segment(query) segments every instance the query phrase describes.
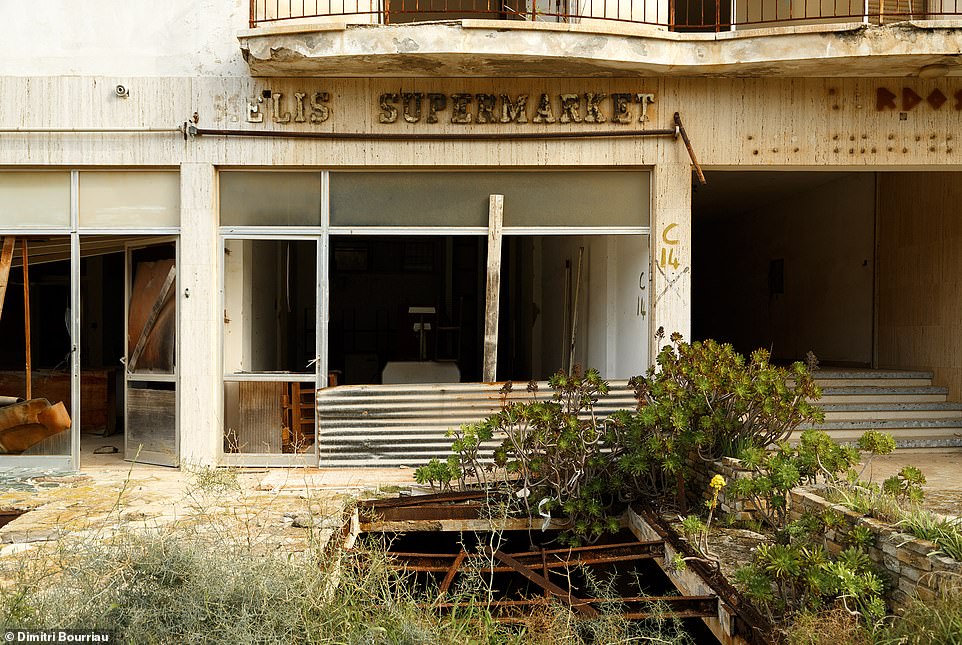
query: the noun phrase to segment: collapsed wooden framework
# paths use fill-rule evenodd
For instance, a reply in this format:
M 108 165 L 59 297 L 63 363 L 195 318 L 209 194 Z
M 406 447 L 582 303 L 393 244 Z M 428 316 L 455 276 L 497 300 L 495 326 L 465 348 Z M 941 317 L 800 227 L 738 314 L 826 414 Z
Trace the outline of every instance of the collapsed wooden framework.
M 47 399 L 32 397 L 32 354 L 30 330 L 30 297 L 28 241 L 22 237 L 20 263 L 23 273 L 25 362 L 25 389 L 23 399 L 17 394 L 0 393 L 0 454 L 20 454 L 71 427 L 71 421 L 63 402 L 50 403 Z M 17 240 L 14 236 L 4 236 L 0 245 L 0 313 L 1 317 L 9 281 L 10 272 L 14 262 L 14 257 Z
M 721 643 L 763 643 L 770 626 L 759 624 L 759 615 L 741 610 L 745 605 L 731 586 L 720 582 L 714 574 L 694 568 L 697 585 L 684 586 L 666 568 L 666 560 L 680 548 L 678 543 L 652 515 L 632 513 L 622 524 L 635 539 L 622 537 L 614 542 L 563 548 L 528 548 L 492 547 L 493 542 L 481 544 L 476 550 L 464 545 L 463 536 L 471 532 L 524 531 L 541 534 L 543 528 L 556 534 L 561 523 L 523 518 L 490 518 L 492 495 L 483 491 L 464 491 L 361 502 L 348 528 L 346 546 L 350 548 L 361 533 L 418 533 L 416 550 L 404 549 L 404 545 L 389 548 L 393 569 L 432 579 L 437 588 L 437 600 L 425 604 L 441 611 L 454 610 L 459 604 L 452 594 L 458 578 L 481 570 L 487 575 L 507 576 L 509 591 L 487 604 L 495 621 L 510 624 L 525 621 L 525 614 L 553 603 L 560 603 L 585 620 L 611 614 L 623 620 L 638 621 L 656 617 L 672 619 L 703 619 Z M 572 572 L 582 569 L 595 570 L 604 566 L 619 573 L 638 572 L 637 566 L 646 560 L 663 569 L 677 593 L 597 597 L 585 594 L 572 586 Z M 645 538 L 633 525 L 639 521 L 660 524 Z M 423 540 L 419 537 L 431 532 L 448 533 L 451 539 Z

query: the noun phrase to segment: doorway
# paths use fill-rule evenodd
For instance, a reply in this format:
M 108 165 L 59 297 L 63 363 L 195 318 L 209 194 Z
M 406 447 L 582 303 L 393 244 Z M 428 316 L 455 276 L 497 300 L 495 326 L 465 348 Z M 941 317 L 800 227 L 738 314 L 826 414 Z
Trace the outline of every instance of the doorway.
M 822 364 L 843 367 L 868 367 L 873 360 L 876 173 L 800 172 L 718 172 L 710 173 L 708 185 L 696 187 L 693 197 L 693 339 L 711 338 L 730 343 L 745 355 L 760 347 L 769 350 L 777 362 L 803 361 L 811 350 Z

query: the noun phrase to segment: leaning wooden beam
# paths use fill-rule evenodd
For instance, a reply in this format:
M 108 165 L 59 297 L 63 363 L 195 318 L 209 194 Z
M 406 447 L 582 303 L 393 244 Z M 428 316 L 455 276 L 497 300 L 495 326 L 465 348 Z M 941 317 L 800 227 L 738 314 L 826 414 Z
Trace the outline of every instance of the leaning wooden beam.
M 483 365 L 482 382 L 496 382 L 497 376 L 498 331 L 501 272 L 502 228 L 503 221 L 504 199 L 503 195 L 489 195 L 489 213 L 487 261 L 486 295 L 484 333 Z
M 0 317 L 2 317 L 2 312 L 5 295 L 9 279 L 9 275 L 12 264 L 16 238 L 12 236 L 7 236 L 2 238 L 2 248 L 0 248 Z
M 147 341 L 161 311 L 174 284 L 176 275 L 176 267 L 171 265 L 164 283 L 145 322 L 133 351 L 132 351 L 128 361 L 128 369 L 132 372 L 136 367 L 137 363 L 146 346 Z
M 577 270 L 575 285 L 574 297 L 572 307 L 572 313 L 570 343 L 568 355 L 568 373 L 572 374 L 574 371 L 577 330 L 578 317 L 583 265 L 585 247 L 579 247 Z
M 32 370 L 31 327 L 30 303 L 28 243 L 26 238 L 21 238 L 22 254 L 23 287 L 24 299 L 24 326 L 25 348 L 25 399 L 29 400 L 32 399 Z
M 499 551 L 492 551 L 488 546 L 487 554 L 505 564 L 535 584 L 548 591 L 553 595 L 567 603 L 576 611 L 585 616 L 593 618 L 598 616 L 598 612 L 586 601 L 577 597 L 548 580 L 543 576 L 509 556 Z

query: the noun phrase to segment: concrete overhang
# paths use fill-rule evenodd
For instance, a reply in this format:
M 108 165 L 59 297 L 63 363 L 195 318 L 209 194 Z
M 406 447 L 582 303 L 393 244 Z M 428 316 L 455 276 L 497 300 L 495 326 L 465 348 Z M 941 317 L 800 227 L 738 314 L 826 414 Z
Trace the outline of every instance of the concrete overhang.
M 880 77 L 917 76 L 921 66 L 946 64 L 950 76 L 962 76 L 962 21 L 912 21 L 879 26 L 857 23 L 790 26 L 706 34 L 674 33 L 647 26 L 617 23 L 585 25 L 483 20 L 452 21 L 390 25 L 326 24 L 254 28 L 237 35 L 253 76 L 377 77 L 637 77 L 645 76 L 762 77 Z

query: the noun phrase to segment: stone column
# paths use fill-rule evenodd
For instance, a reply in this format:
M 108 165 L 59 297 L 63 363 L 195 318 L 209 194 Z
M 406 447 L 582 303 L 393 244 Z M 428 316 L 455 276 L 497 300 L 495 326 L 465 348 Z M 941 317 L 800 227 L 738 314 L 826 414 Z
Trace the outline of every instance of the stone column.
M 653 363 L 664 341 L 659 344 L 654 341 L 654 335 L 660 326 L 665 330 L 665 340 L 674 332 L 680 332 L 687 342 L 691 335 L 691 224 L 692 170 L 687 158 L 684 162 L 670 161 L 656 165 L 652 175 L 653 204 L 651 229 L 652 268 L 650 333 L 652 337 L 650 359 Z
M 179 318 L 179 402 L 180 460 L 183 465 L 214 465 L 218 461 L 222 444 L 223 424 L 221 376 L 221 353 L 219 299 L 216 173 L 213 164 L 189 162 L 181 164 L 181 230 L 179 262 L 178 314 Z

